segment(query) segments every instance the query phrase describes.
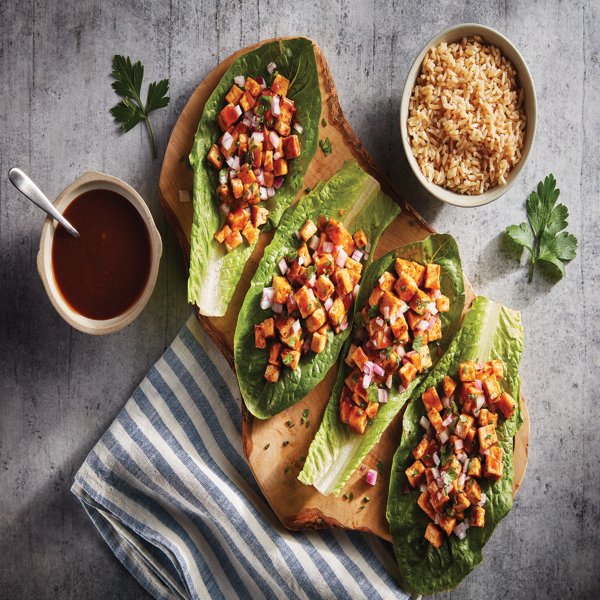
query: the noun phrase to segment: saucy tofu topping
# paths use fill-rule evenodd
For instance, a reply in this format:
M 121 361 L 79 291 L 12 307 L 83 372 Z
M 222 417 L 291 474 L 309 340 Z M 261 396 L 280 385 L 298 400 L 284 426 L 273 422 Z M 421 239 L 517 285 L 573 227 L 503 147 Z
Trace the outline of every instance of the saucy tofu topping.
M 298 136 L 303 130 L 295 118 L 296 110 L 294 102 L 287 97 L 289 81 L 275 70 L 276 66 L 272 63 L 266 68 L 272 76 L 271 86 L 267 86 L 263 77 L 234 77 L 234 83 L 225 98 L 227 104 L 220 112 L 217 120 L 223 134 L 209 150 L 207 160 L 219 173 L 219 184 L 216 190 L 219 198 L 219 207 L 225 219 L 223 226 L 213 235 L 217 241 L 224 244 L 229 253 L 246 240 L 251 245 L 257 241 L 261 226 L 267 222 L 269 211 L 259 204 L 273 197 L 281 186 L 288 171 L 288 162 L 300 156 L 301 150 Z
M 417 505 L 430 517 L 424 536 L 436 549 L 442 545 L 444 537 L 454 534 L 462 541 L 469 527 L 484 527 L 486 496 L 481 487 L 482 480 L 499 481 L 503 475 L 503 448 L 498 444 L 497 431 L 499 416 L 509 420 L 515 409 L 516 403 L 508 393 L 501 390 L 500 383 L 505 372 L 502 360 L 492 360 L 485 363 L 466 362 L 459 364 L 457 380 L 446 375 L 438 389 L 431 387 L 421 394 L 427 417 L 423 416 L 420 422 L 426 433 L 412 452 L 414 462 L 405 472 L 410 486 L 421 490 Z
M 402 391 L 406 389 L 418 374 L 430 369 L 432 362 L 428 343 L 442 338 L 441 323 L 439 313 L 450 310 L 449 298 L 441 294 L 440 277 L 440 265 L 433 263 L 424 265 L 397 257 L 395 264 L 396 275 L 387 271 L 382 274 L 361 313 L 363 323 L 357 329 L 345 361 L 353 369 L 346 379 L 340 398 L 339 417 L 354 433 L 363 434 L 368 424 L 376 415 L 380 405 L 385 403 L 395 375 L 399 377 Z
M 317 354 L 324 351 L 333 334 L 346 330 L 348 326 L 348 316 L 358 293 L 364 263 L 368 260 L 370 247 L 366 234 L 360 229 L 352 236 L 343 224 L 334 219 L 321 216 L 316 224 L 309 218 L 297 233 L 299 247 L 280 259 L 278 266 L 280 274 L 273 276 L 271 286 L 264 289 L 260 305 L 263 310 L 270 309 L 273 314 L 254 327 L 256 348 L 269 349 L 269 362 L 264 375 L 268 382 L 278 382 L 282 366 L 293 370 L 297 368 L 302 355 L 312 352 Z

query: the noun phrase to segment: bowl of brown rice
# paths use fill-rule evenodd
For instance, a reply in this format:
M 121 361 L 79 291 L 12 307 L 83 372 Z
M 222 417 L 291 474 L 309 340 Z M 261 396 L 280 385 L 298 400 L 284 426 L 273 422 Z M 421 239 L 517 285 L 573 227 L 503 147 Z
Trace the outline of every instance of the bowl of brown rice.
M 481 206 L 495 200 L 508 190 L 524 167 L 533 145 L 537 116 L 535 89 L 530 72 L 522 56 L 507 38 L 492 28 L 476 24 L 462 24 L 447 29 L 436 36 L 423 48 L 410 69 L 403 92 L 400 111 L 402 143 L 409 163 L 416 177 L 429 193 L 447 203 L 465 207 Z

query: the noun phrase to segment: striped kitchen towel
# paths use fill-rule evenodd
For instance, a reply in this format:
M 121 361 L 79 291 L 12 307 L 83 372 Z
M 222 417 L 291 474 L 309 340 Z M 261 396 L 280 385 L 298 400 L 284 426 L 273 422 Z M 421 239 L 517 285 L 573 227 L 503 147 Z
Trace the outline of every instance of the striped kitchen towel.
M 266 503 L 242 453 L 240 392 L 232 369 L 192 316 L 160 360 L 155 364 L 77 472 L 72 490 L 116 556 L 149 593 L 158 598 L 214 598 L 233 599 L 284 598 L 288 599 L 347 598 L 408 598 L 396 584 L 397 569 L 391 545 L 371 536 L 337 530 L 292 533 L 284 528 Z

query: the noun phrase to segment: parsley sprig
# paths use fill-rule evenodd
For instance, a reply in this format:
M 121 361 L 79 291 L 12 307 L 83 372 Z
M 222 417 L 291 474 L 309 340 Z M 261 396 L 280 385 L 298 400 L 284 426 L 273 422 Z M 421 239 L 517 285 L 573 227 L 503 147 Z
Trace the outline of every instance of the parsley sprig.
M 123 98 L 120 102 L 110 109 L 111 114 L 120 125 L 120 129 L 124 132 L 128 132 L 141 121 L 145 122 L 150 138 L 153 158 L 157 158 L 156 141 L 149 117 L 151 112 L 168 105 L 170 99 L 167 95 L 170 80 L 166 79 L 150 83 L 148 87 L 146 102 L 144 106 L 141 99 L 141 86 L 144 72 L 144 68 L 140 61 L 132 64 L 130 58 L 119 55 L 114 55 L 112 65 L 112 77 L 116 80 L 111 84 L 117 95 Z
M 564 204 L 556 204 L 560 191 L 556 186 L 556 182 L 553 174 L 549 174 L 543 181 L 538 183 L 537 190 L 530 194 L 526 202 L 528 221 L 520 224 L 507 227 L 506 232 L 507 237 L 518 246 L 526 248 L 530 255 L 528 282 L 532 281 L 535 265 L 539 262 L 550 267 L 561 279 L 565 274 L 565 263 L 576 257 L 577 240 L 575 236 L 563 230 L 567 227 L 568 209 Z

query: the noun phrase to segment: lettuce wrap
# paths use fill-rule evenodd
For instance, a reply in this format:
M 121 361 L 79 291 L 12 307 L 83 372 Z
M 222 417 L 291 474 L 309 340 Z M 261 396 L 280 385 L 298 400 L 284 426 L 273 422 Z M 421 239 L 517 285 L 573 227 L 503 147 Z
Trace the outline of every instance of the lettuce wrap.
M 382 434 L 427 375 L 426 373 L 417 376 L 404 392 L 399 392 L 399 382 L 395 380 L 388 394 L 387 403 L 380 405 L 378 413 L 362 435 L 353 433 L 339 419 L 339 400 L 344 381 L 351 369 L 345 362 L 340 361 L 340 366 L 330 398 L 317 434 L 312 442 L 303 468 L 298 477 L 302 483 L 313 486 L 324 495 L 339 495 L 345 483 L 380 438 Z M 440 313 L 442 325 L 442 339 L 431 344 L 433 368 L 449 345 L 457 330 L 464 307 L 464 281 L 458 248 L 454 239 L 446 234 L 437 234 L 420 241 L 400 247 L 375 261 L 364 275 L 356 305 L 354 328 L 358 326 L 361 318 L 360 311 L 367 302 L 370 294 L 383 272 L 394 270 L 395 258 L 403 258 L 421 263 L 438 263 L 441 268 L 441 292 L 450 299 L 450 312 Z M 348 339 L 341 355 L 345 357 L 352 339 Z
M 504 362 L 504 377 L 500 382 L 502 389 L 518 400 L 520 392 L 519 365 L 523 348 L 523 333 L 519 313 L 482 297 L 477 297 L 459 332 L 446 353 L 435 369 L 413 394 L 414 399 L 406 409 L 403 419 L 403 431 L 400 445 L 394 456 L 387 509 L 387 518 L 390 524 L 396 557 L 406 586 L 418 594 L 429 594 L 454 588 L 482 559 L 482 549 L 501 519 L 508 513 L 512 505 L 513 467 L 513 439 L 523 420 L 519 403 L 510 419 L 504 421 L 497 429 L 498 441 L 503 449 L 503 478 L 496 482 L 488 480 L 480 485 L 487 497 L 485 527 L 469 528 L 465 538 L 461 540 L 454 535 L 445 538 L 442 546 L 437 550 L 423 536 L 429 519 L 417 504 L 419 488 L 404 494 L 407 480 L 405 471 L 413 461 L 411 452 L 424 433 L 418 421 L 427 413 L 419 397 L 425 390 L 440 383 L 446 375 L 455 377 L 459 363 L 469 360 L 480 362 L 501 358 Z
M 280 259 L 295 249 L 299 243 L 296 233 L 309 218 L 316 222 L 321 215 L 337 219 L 352 233 L 361 228 L 365 232 L 371 244 L 371 256 L 378 240 L 385 229 L 400 212 L 400 207 L 383 193 L 378 182 L 360 168 L 355 161 L 349 161 L 328 181 L 319 185 L 284 214 L 272 241 L 266 249 L 251 283 L 238 317 L 234 340 L 234 352 L 235 366 L 242 395 L 249 412 L 261 419 L 266 419 L 289 407 L 307 395 L 324 377 L 336 361 L 342 347 L 351 329 L 333 334 L 324 351 L 318 354 L 310 353 L 302 356 L 298 368 L 293 370 L 285 369 L 276 383 L 268 382 L 263 375 L 268 361 L 268 350 L 255 347 L 254 326 L 271 314 L 270 309 L 264 310 L 259 306 L 264 288 L 269 286 L 274 275 L 279 274 L 278 265 Z M 349 315 L 351 321 L 354 309 Z
M 296 103 L 297 117 L 303 128 L 300 138 L 301 155 L 290 163 L 289 172 L 274 197 L 260 205 L 270 210 L 268 227 L 276 227 L 283 213 L 302 189 L 304 177 L 317 148 L 319 123 L 321 110 L 321 96 L 313 43 L 305 38 L 293 38 L 267 43 L 235 59 L 207 101 L 197 130 L 193 147 L 189 158 L 194 171 L 194 215 L 192 228 L 188 293 L 188 301 L 197 305 L 200 313 L 209 316 L 221 316 L 225 314 L 244 267 L 255 246 L 244 242 L 230 253 L 212 237 L 224 220 L 219 211 L 216 190 L 220 173 L 206 162 L 206 154 L 222 133 L 216 119 L 235 76 L 243 75 L 252 76 L 267 75 L 267 64 L 276 63 L 278 72 L 290 80 L 288 97 Z

